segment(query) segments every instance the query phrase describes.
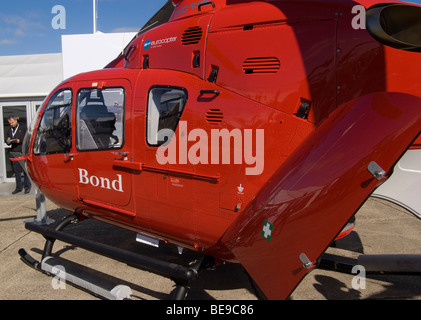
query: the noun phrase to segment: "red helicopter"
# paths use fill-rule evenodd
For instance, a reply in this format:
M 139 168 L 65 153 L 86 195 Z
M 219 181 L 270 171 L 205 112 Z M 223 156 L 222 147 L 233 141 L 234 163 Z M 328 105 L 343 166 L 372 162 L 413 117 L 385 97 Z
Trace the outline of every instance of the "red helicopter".
M 50 256 L 54 238 L 170 276 L 178 284 L 175 298 L 185 298 L 189 284 L 203 268 L 225 262 L 241 264 L 267 299 L 286 299 L 309 271 L 319 265 L 323 254 L 332 242 L 350 232 L 346 226 L 373 191 L 392 174 L 394 166 L 409 148 L 420 148 L 421 108 L 421 41 L 420 34 L 421 6 L 400 1 L 384 3 L 374 0 L 260 1 L 238 0 L 174 0 L 165 5 L 136 36 L 121 55 L 102 70 L 81 74 L 62 82 L 46 99 L 27 139 L 26 166 L 33 181 L 44 195 L 73 214 L 56 228 L 37 223 L 26 223 L 26 228 L 41 233 L 48 239 L 43 258 Z M 140 241 L 154 245 L 162 241 L 198 252 L 204 258 L 192 266 L 174 265 L 68 235 L 63 230 L 68 223 L 91 218 L 137 232 Z M 32 266 L 42 267 L 23 250 L 20 255 Z M 355 27 L 356 18 L 366 20 L 359 28 Z M 354 8 L 359 8 L 364 13 L 358 17 Z

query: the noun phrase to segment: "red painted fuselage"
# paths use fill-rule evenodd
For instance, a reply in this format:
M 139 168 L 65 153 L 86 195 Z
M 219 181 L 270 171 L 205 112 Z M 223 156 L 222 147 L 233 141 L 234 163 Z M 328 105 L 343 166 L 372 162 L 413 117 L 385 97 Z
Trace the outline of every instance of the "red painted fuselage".
M 242 263 L 269 299 L 286 298 L 308 271 L 299 256 L 303 254 L 314 264 L 347 222 L 381 182 L 367 168 L 373 161 L 389 174 L 394 165 L 418 136 L 421 126 L 421 54 L 412 48 L 397 48 L 382 42 L 366 28 L 355 28 L 357 12 L 353 8 L 368 10 L 379 1 L 243 1 L 239 0 L 189 1 L 177 1 L 170 21 L 141 34 L 131 42 L 118 67 L 78 75 L 60 84 L 46 100 L 33 133 L 27 161 L 31 177 L 45 195 L 57 204 L 82 216 L 91 217 L 207 254 L 218 259 Z M 409 10 L 418 13 L 420 8 L 414 5 Z M 108 108 L 99 112 L 99 105 Z

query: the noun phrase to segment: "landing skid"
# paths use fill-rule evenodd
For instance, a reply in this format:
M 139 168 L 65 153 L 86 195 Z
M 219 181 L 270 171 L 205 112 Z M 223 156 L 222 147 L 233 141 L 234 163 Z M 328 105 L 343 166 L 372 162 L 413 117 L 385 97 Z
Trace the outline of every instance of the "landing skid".
M 29 221 L 25 223 L 25 227 L 30 231 L 43 235 L 46 240 L 41 262 L 32 257 L 23 249 L 18 250 L 21 258 L 27 265 L 43 273 L 57 277 L 62 277 L 67 282 L 94 295 L 104 299 L 113 300 L 120 300 L 129 299 L 132 293 L 129 287 L 120 285 L 109 281 L 109 277 L 103 276 L 97 272 L 93 273 L 88 271 L 85 267 L 51 255 L 55 240 L 58 240 L 112 259 L 125 263 L 134 267 L 146 270 L 159 274 L 172 280 L 175 282 L 176 288 L 173 292 L 171 299 L 176 300 L 182 300 L 186 299 L 191 283 L 199 276 L 200 272 L 212 265 L 212 259 L 206 256 L 202 256 L 189 263 L 189 267 L 182 265 L 161 260 L 148 256 L 139 254 L 112 246 L 76 236 L 62 231 L 71 224 L 78 223 L 78 217 L 71 215 L 65 219 L 54 228 L 50 226 L 33 221 Z M 63 266 L 63 270 L 57 270 L 57 266 Z
M 355 266 L 363 266 L 367 276 L 368 275 L 406 275 L 410 276 L 417 275 L 421 275 L 421 255 L 417 254 L 386 254 L 371 255 L 365 254 L 361 255 L 356 259 L 344 257 L 332 254 L 324 254 L 318 266 L 319 269 L 329 270 L 349 274 L 356 274 L 353 271 Z

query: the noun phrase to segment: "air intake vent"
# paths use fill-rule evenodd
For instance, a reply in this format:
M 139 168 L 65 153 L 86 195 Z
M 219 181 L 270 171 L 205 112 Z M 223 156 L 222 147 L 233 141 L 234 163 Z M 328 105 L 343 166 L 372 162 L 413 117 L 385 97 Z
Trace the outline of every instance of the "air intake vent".
M 219 109 L 211 109 L 207 112 L 206 117 L 206 121 L 211 124 L 217 124 L 222 122 L 223 120 L 223 112 Z
M 185 45 L 191 45 L 199 43 L 202 37 L 202 29 L 199 27 L 191 27 L 184 31 L 182 38 L 182 44 Z
M 243 72 L 246 74 L 273 74 L 277 73 L 280 68 L 280 62 L 278 58 L 274 57 L 260 57 L 256 58 L 250 58 L 246 59 L 243 65 Z

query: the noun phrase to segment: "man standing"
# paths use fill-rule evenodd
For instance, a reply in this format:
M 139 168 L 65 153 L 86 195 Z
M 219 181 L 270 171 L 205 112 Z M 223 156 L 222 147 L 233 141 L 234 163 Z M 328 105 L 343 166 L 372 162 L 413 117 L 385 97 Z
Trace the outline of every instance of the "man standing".
M 26 134 L 27 128 L 25 124 L 18 123 L 16 116 L 11 116 L 7 119 L 10 125 L 10 128 L 7 132 L 7 138 L 6 143 L 11 146 L 11 154 L 18 153 L 22 153 L 22 145 Z M 29 178 L 19 162 L 12 162 L 12 166 L 15 174 L 16 182 L 16 189 L 11 194 L 16 194 L 20 192 L 25 188 L 25 194 L 29 194 L 31 187 L 31 183 Z M 22 185 L 22 172 L 24 176 L 24 181 Z M 15 158 L 12 154 L 10 158 Z

